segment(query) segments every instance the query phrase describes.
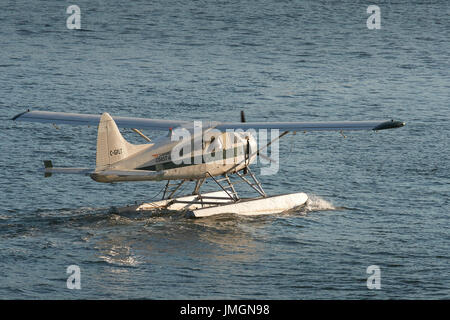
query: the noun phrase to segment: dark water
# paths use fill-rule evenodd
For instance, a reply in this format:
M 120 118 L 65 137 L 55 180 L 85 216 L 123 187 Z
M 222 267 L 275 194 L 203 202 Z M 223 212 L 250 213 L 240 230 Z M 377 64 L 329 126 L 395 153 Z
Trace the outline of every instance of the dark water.
M 2 1 L 0 5 L 0 162 L 1 166 L 0 247 L 0 298 L 52 299 L 93 298 L 215 299 L 232 298 L 285 299 L 439 299 L 450 298 L 449 251 L 449 210 L 450 158 L 449 141 L 450 61 L 450 6 L 448 1 L 210 1 L 52 1 Z M 405 128 L 377 133 L 368 132 L 346 133 L 347 139 L 336 133 L 308 133 L 284 138 L 281 149 L 283 165 L 277 175 L 260 177 L 268 193 L 306 192 L 314 199 L 308 208 L 293 213 L 253 218 L 229 216 L 192 220 L 173 213 L 165 216 L 121 216 L 108 213 L 108 208 L 151 198 L 161 190 L 163 183 L 98 184 L 83 176 L 57 176 L 45 180 L 39 170 L 44 159 L 52 159 L 56 165 L 91 167 L 95 162 L 95 128 L 18 123 L 7 120 L 25 109 L 95 113 L 156 118 L 238 120 L 240 109 L 245 109 L 248 121 L 282 121 L 355 120 L 393 118 L 408 122 Z M 81 30 L 66 29 L 66 7 L 76 3 L 81 9 Z M 81 268 L 81 290 L 66 289 L 66 267 L 75 264 Z M 366 8 L 372 3 L 381 7 L 381 30 L 368 30 Z M 367 290 L 367 266 L 378 265 L 381 270 L 381 290 Z M 134 143 L 140 139 L 127 130 L 123 134 Z

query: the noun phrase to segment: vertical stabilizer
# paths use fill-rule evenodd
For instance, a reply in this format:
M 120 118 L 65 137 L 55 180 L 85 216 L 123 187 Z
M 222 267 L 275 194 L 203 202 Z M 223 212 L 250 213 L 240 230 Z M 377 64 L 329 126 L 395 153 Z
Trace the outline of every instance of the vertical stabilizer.
M 115 122 L 108 113 L 103 113 L 100 120 L 98 128 L 96 163 L 97 169 L 103 169 L 119 161 L 124 159 L 148 146 L 149 145 L 134 145 L 127 142 L 121 134 Z

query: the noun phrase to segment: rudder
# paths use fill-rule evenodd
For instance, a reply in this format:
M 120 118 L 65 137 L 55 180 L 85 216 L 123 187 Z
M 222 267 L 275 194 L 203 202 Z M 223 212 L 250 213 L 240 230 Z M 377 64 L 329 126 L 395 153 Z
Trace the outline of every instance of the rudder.
M 129 156 L 129 152 L 133 146 L 124 139 L 119 130 L 115 122 L 109 114 L 105 112 L 101 116 L 98 128 L 96 161 L 96 166 L 98 169 L 105 168 Z

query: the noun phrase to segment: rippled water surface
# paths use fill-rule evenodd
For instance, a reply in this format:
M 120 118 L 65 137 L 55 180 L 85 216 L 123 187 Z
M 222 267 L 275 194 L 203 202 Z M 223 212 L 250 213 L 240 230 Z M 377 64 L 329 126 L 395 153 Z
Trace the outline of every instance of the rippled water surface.
M 366 1 L 84 1 L 2 1 L 0 5 L 0 162 L 2 170 L 0 189 L 0 298 L 39 299 L 106 298 L 205 299 L 349 299 L 450 298 L 449 251 L 449 213 L 450 155 L 449 140 L 450 62 L 450 6 L 448 1 L 376 1 L 381 10 L 381 30 L 367 29 Z M 99 184 L 83 176 L 54 176 L 45 180 L 40 171 L 44 159 L 52 159 L 55 165 L 91 167 L 95 162 L 96 128 L 17 123 L 8 119 L 27 109 L 136 116 L 164 119 L 205 119 L 238 121 L 240 109 L 246 112 L 247 121 L 295 121 L 396 119 L 408 122 L 404 128 L 379 132 L 308 133 L 283 138 L 280 151 L 281 168 L 276 175 L 260 177 L 268 193 L 305 192 L 312 198 L 307 207 L 296 212 L 262 217 L 242 217 L 227 215 L 202 219 L 188 219 L 177 213 L 129 215 L 110 214 L 108 208 L 151 199 L 159 193 L 164 183 Z M 66 7 L 76 3 L 81 9 L 81 30 L 66 29 Z M 68 265 L 78 265 L 81 270 L 81 290 L 66 289 Z M 381 290 L 367 290 L 367 266 L 378 265 L 381 271 Z M 141 138 L 126 129 L 123 135 L 133 143 Z M 159 133 L 148 131 L 153 138 Z

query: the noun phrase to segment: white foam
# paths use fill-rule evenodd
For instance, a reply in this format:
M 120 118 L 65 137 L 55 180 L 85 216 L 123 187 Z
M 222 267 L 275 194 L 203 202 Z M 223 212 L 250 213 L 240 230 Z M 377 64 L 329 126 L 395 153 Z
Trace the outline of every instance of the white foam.
M 309 212 L 310 211 L 317 211 L 332 210 L 336 210 L 336 207 L 330 202 L 316 195 L 310 194 L 308 194 L 308 199 L 305 205 L 304 210 Z

